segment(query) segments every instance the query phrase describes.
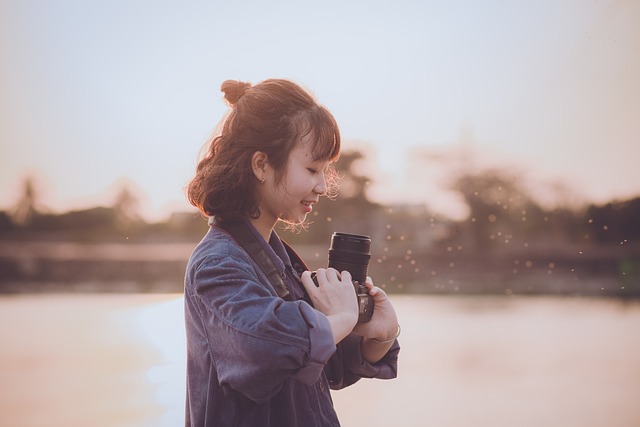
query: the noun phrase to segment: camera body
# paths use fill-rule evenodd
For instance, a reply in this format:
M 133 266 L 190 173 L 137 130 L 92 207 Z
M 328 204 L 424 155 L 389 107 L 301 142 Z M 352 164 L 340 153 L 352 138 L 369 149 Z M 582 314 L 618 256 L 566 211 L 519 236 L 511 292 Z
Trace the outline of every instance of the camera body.
M 373 298 L 364 284 L 367 278 L 368 267 L 371 256 L 369 252 L 370 248 L 371 240 L 369 236 L 354 234 L 334 232 L 331 239 L 331 244 L 328 255 L 328 267 L 333 268 L 340 272 L 347 270 L 351 274 L 354 287 L 357 297 L 359 313 L 358 322 L 369 322 L 372 317 L 375 303 Z

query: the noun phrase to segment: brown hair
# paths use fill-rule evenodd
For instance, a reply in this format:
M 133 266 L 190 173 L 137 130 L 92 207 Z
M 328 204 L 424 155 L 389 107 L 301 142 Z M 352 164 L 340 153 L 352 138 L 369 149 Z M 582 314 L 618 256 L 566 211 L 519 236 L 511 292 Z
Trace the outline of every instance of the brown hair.
M 269 164 L 276 170 L 278 180 L 282 179 L 290 153 L 303 136 L 311 135 L 313 143 L 312 152 L 315 160 L 328 160 L 333 163 L 338 158 L 340 149 L 340 133 L 335 119 L 327 109 L 318 103 L 312 95 L 293 82 L 281 79 L 268 79 L 252 87 L 251 83 L 228 80 L 222 83 L 221 88 L 230 110 L 221 123 L 221 128 L 208 142 L 198 163 L 195 177 L 189 183 L 187 189 L 187 199 L 205 215 L 223 218 L 259 217 L 259 202 L 256 189 L 257 181 L 251 166 L 252 155 L 257 151 L 264 152 L 268 157 Z

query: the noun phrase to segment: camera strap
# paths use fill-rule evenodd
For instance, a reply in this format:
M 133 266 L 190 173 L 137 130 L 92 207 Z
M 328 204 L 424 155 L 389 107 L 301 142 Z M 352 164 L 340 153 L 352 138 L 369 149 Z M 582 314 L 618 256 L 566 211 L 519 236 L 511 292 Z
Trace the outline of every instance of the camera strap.
M 276 291 L 279 297 L 286 300 L 292 300 L 291 295 L 284 282 L 278 270 L 263 248 L 259 240 L 246 225 L 241 221 L 221 221 L 211 217 L 209 220 L 209 224 L 226 231 L 247 253 L 264 273 Z M 290 248 L 285 244 L 288 254 Z M 297 261 L 302 262 L 298 256 L 296 255 Z

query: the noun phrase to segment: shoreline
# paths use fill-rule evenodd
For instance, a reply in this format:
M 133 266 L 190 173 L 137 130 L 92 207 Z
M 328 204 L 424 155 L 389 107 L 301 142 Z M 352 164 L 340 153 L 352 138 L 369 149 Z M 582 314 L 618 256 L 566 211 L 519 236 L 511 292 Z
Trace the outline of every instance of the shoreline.
M 434 249 L 428 252 L 413 253 L 405 248 L 386 251 L 382 255 L 374 254 L 369 266 L 369 274 L 377 285 L 389 293 L 400 294 L 521 295 L 573 295 L 640 298 L 640 255 L 630 248 L 626 251 L 596 247 L 577 250 L 564 247 L 545 251 L 541 250 L 488 252 L 452 251 L 445 249 Z M 105 243 L 0 241 L 0 294 L 23 293 L 151 293 L 182 292 L 184 274 L 188 258 L 196 243 Z M 297 245 L 296 250 L 312 270 L 326 265 L 326 248 L 315 245 Z

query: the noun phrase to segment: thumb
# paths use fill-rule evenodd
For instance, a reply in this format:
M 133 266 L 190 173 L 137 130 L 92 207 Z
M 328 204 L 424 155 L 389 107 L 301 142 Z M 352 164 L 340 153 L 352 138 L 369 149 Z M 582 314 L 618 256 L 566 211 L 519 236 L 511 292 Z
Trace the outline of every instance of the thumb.
M 312 277 L 312 273 L 309 270 L 305 271 L 301 274 L 301 281 L 305 289 L 306 289 L 308 293 L 310 293 L 317 290 L 317 286 Z

